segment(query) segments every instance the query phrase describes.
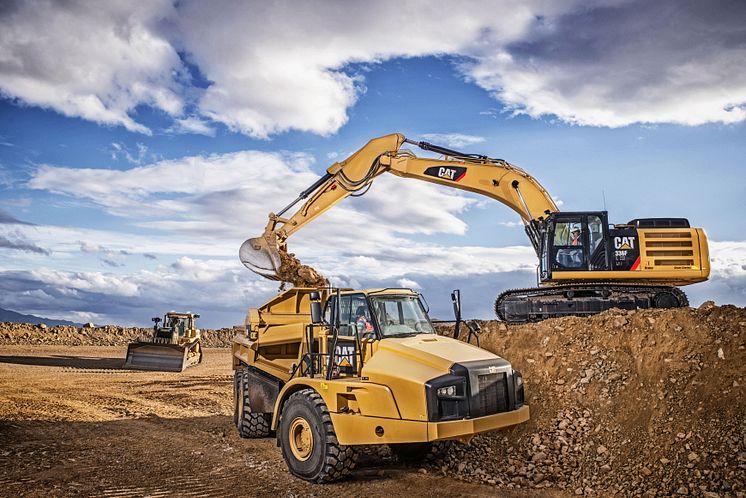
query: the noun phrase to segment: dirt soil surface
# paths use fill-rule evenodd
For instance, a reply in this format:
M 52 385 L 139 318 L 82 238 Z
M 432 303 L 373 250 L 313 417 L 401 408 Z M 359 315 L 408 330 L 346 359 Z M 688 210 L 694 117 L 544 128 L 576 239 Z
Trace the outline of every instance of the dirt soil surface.
M 528 423 L 511 430 L 476 437 L 469 447 L 455 447 L 443 465 L 443 470 L 458 479 L 510 487 L 515 484 L 537 488 L 566 490 L 576 495 L 665 496 L 746 496 L 746 309 L 729 306 L 718 307 L 709 302 L 696 309 L 649 310 L 631 311 L 613 310 L 588 318 L 570 317 L 511 327 L 496 321 L 482 322 L 481 346 L 507 358 L 524 375 L 531 419 Z
M 494 487 L 457 481 L 432 468 L 405 467 L 388 455 L 371 451 L 362 456 L 360 467 L 352 477 L 338 484 L 312 485 L 290 476 L 274 439 L 248 440 L 239 438 L 232 422 L 232 375 L 229 349 L 206 348 L 203 364 L 180 373 L 159 373 L 122 370 L 126 347 L 56 346 L 11 346 L 0 346 L 0 496 L 102 496 L 113 497 L 168 496 L 359 496 L 384 497 L 416 495 L 478 497 L 494 496 Z M 504 497 L 546 496 L 533 490 L 515 490 Z M 547 496 L 565 497 L 564 493 L 555 492 Z
M 0 327 L 0 496 L 56 496 L 79 495 L 114 496 L 400 496 L 707 496 L 746 497 L 746 309 L 707 304 L 698 309 L 626 311 L 612 310 L 590 318 L 572 317 L 513 327 L 494 321 L 482 322 L 481 345 L 507 358 L 524 374 L 531 421 L 506 431 L 477 436 L 469 446 L 454 445 L 441 461 L 415 466 L 400 465 L 386 450 L 365 450 L 359 470 L 349 479 L 332 485 L 311 485 L 290 476 L 274 440 L 240 440 L 232 424 L 232 378 L 229 349 L 207 348 L 203 364 L 180 373 L 159 373 L 122 370 L 128 337 L 139 329 L 108 327 L 82 329 L 9 324 Z M 206 334 L 213 345 L 228 345 L 234 332 L 227 329 Z

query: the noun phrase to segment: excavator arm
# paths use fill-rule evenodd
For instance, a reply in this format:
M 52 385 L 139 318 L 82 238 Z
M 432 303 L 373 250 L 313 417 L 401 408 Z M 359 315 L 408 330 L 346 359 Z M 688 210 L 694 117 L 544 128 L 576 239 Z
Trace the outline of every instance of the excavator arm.
M 288 255 L 286 241 L 293 234 L 346 197 L 363 195 L 377 177 L 386 172 L 405 178 L 412 178 L 484 195 L 502 203 L 519 214 L 534 248 L 538 251 L 543 220 L 558 209 L 548 192 L 530 175 L 521 169 L 503 160 L 459 152 L 423 142 L 410 141 L 400 134 L 392 134 L 372 140 L 345 160 L 331 165 L 323 176 L 277 214 L 270 213 L 268 223 L 262 236 L 246 240 L 240 250 L 241 261 L 251 270 L 270 279 L 289 281 L 287 267 L 293 263 Z M 443 155 L 442 159 L 421 158 L 401 147 L 406 143 Z M 283 216 L 301 201 L 305 202 L 289 217 Z

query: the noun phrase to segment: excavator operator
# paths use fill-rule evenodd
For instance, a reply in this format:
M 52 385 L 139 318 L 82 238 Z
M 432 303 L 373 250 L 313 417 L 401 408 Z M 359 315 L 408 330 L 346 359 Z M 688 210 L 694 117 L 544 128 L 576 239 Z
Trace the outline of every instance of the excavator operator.
M 579 225 L 575 225 L 572 229 L 571 234 L 571 245 L 574 246 L 582 245 L 581 238 L 580 240 L 581 234 L 581 230 Z

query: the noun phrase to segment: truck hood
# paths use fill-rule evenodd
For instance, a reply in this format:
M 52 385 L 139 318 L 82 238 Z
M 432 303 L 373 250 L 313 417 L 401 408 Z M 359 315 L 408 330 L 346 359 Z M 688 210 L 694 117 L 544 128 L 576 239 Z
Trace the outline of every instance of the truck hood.
M 482 360 L 499 359 L 500 357 L 488 351 L 452 338 L 431 334 L 419 334 L 419 335 L 403 338 L 389 338 L 381 340 L 378 346 L 378 350 L 373 357 L 385 351 L 418 363 L 431 367 L 444 373 L 448 372 L 451 366 L 455 363 Z

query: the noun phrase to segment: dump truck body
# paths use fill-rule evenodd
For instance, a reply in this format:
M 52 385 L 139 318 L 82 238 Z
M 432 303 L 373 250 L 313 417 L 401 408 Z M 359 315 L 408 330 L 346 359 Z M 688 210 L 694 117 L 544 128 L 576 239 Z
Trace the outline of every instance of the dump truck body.
M 314 299 L 315 289 L 294 288 L 279 295 L 260 308 L 248 311 L 245 332 L 237 334 L 233 344 L 233 366 L 236 373 L 236 421 L 240 433 L 248 437 L 266 436 L 274 429 L 290 470 L 298 476 L 318 483 L 342 476 L 335 468 L 304 473 L 301 463 L 313 459 L 313 451 L 305 456 L 302 442 L 313 437 L 313 429 L 304 430 L 302 414 L 289 421 L 286 412 L 314 407 L 322 411 L 337 442 L 347 452 L 359 445 L 388 444 L 396 451 L 415 446 L 429 447 L 435 442 L 447 440 L 469 441 L 476 433 L 507 427 L 529 420 L 529 409 L 525 402 L 522 376 L 505 359 L 470 344 L 436 334 L 417 294 L 408 289 L 391 289 L 323 291 Z M 317 313 L 311 312 L 315 300 Z
M 188 367 L 196 365 L 202 361 L 201 331 L 196 328 L 196 320 L 199 314 L 170 312 L 163 317 L 163 326 L 159 326 L 160 318 L 152 319 L 155 323 L 151 337 L 142 337 L 135 342 L 129 344 L 124 368 L 161 371 L 180 372 Z

